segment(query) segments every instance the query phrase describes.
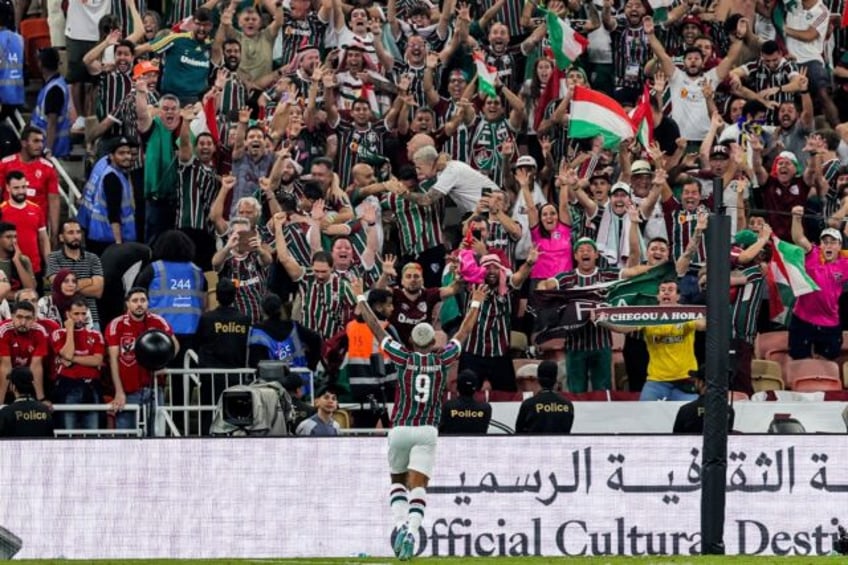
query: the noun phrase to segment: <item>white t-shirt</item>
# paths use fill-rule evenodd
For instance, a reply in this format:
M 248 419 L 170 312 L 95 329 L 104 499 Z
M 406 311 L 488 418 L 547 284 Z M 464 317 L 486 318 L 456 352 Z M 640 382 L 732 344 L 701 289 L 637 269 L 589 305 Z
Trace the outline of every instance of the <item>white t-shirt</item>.
M 456 205 L 463 214 L 473 212 L 482 196 L 482 187 L 490 187 L 494 190 L 501 190 L 492 180 L 463 162 L 451 160 L 439 174 L 435 183 L 432 188 L 445 195 L 450 196 Z
M 710 81 L 715 89 L 719 83 L 716 69 L 711 70 L 697 77 L 691 77 L 685 71 L 676 69 L 669 79 L 669 87 L 671 91 L 672 117 L 679 127 L 681 137 L 690 141 L 700 141 L 708 134 L 710 125 L 710 118 L 706 102 L 701 88 L 706 81 Z
M 812 28 L 816 29 L 819 35 L 817 39 L 807 42 L 789 37 L 786 38 L 787 51 L 796 58 L 798 64 L 814 61 L 823 62 L 822 55 L 829 22 L 830 12 L 820 0 L 809 10 L 804 9 L 801 0 L 798 0 L 795 9 L 787 14 L 785 26 L 789 28 L 802 31 Z
M 98 25 L 100 20 L 111 13 L 111 0 L 70 0 L 66 20 L 66 34 L 67 38 L 80 41 L 96 41 L 100 40 Z

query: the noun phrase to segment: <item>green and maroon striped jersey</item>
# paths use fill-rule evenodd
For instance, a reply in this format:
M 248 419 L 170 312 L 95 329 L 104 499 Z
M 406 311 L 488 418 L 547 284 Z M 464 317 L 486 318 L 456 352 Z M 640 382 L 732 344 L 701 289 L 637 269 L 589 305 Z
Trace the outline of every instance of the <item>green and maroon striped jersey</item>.
M 612 347 L 612 340 L 610 330 L 599 327 L 590 322 L 576 330 L 567 333 L 564 338 L 566 351 L 593 351 Z M 563 290 L 571 288 L 589 286 L 600 283 L 618 280 L 618 272 L 611 270 L 603 270 L 596 268 L 592 273 L 585 275 L 576 270 L 572 272 L 560 274 L 555 277 L 559 289 Z
M 438 426 L 440 420 L 442 400 L 447 384 L 449 366 L 458 361 L 462 351 L 461 344 L 453 339 L 443 348 L 424 353 L 411 351 L 388 335 L 381 344 L 386 355 L 398 368 L 398 391 L 392 415 L 393 426 Z
M 763 295 L 765 288 L 765 279 L 759 265 L 753 265 L 743 270 L 742 274 L 746 277 L 747 281 L 744 285 L 736 287 L 736 295 L 731 304 L 732 338 L 745 340 L 752 344 L 757 333 L 757 323 Z
M 501 357 L 508 354 L 510 341 L 510 329 L 512 309 L 512 297 L 509 290 L 504 296 L 499 296 L 495 293 L 490 293 L 482 302 L 478 321 L 467 342 L 466 349 L 468 353 L 484 357 Z M 471 305 L 469 300 L 466 309 Z
M 309 267 L 298 281 L 300 285 L 300 295 L 302 307 L 302 324 L 309 329 L 328 339 L 341 331 L 352 317 L 356 302 L 355 297 L 347 279 L 340 276 L 336 273 L 332 273 L 326 282 L 319 282 Z
M 225 261 L 219 273 L 219 278 L 230 278 L 236 288 L 236 297 L 235 306 L 242 313 L 250 318 L 252 323 L 259 322 L 262 318 L 261 302 L 267 293 L 267 269 L 261 262 L 258 253 L 251 252 L 243 256 L 230 255 Z
M 104 72 L 99 75 L 99 87 L 96 108 L 96 116 L 101 122 L 107 115 L 115 113 L 121 103 L 127 96 L 132 89 L 132 79 L 129 73 L 124 73 L 116 70 L 111 72 Z
M 211 225 L 208 219 L 211 205 L 217 193 L 218 187 L 218 181 L 213 167 L 202 163 L 197 157 L 193 157 L 188 163 L 178 163 L 178 196 L 177 227 L 204 230 L 211 230 Z
M 443 245 L 441 219 L 444 213 L 445 205 L 445 200 L 441 199 L 433 206 L 421 206 L 393 193 L 384 193 L 381 198 L 381 208 L 394 212 L 399 234 L 400 251 L 402 256 L 417 256 L 426 250 Z M 436 180 L 432 179 L 420 184 L 415 192 L 426 193 Z

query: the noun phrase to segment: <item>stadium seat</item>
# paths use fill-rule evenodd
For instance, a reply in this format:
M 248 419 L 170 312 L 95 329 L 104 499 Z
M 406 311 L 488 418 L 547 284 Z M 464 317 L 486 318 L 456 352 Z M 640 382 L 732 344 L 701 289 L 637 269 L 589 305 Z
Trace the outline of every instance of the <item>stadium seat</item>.
M 347 429 L 351 428 L 351 419 L 350 414 L 347 410 L 343 409 L 339 409 L 333 414 L 333 418 L 339 425 L 343 429 Z
M 728 391 L 728 401 L 730 402 L 749 401 L 750 399 L 748 395 L 744 392 L 740 391 Z
M 767 332 L 758 334 L 755 343 L 755 359 L 768 359 L 768 353 L 774 351 L 784 351 L 788 352 L 788 331 L 779 331 L 775 332 Z
M 829 377 L 837 380 L 842 388 L 841 376 L 839 367 L 836 362 L 819 359 L 803 359 L 799 360 L 788 360 L 785 366 L 784 379 L 787 389 L 795 390 L 795 382 L 801 378 L 820 377 Z
M 843 388 L 848 389 L 848 361 L 847 361 L 842 364 L 842 370 Z
M 825 375 L 817 375 L 815 376 L 803 376 L 798 378 L 793 381 L 792 389 L 797 392 L 814 392 L 841 391 L 843 387 L 840 377 Z
M 783 390 L 785 387 L 782 372 L 782 368 L 778 362 L 761 359 L 753 359 L 752 364 L 751 375 L 753 388 L 755 392 L 774 390 Z
M 47 19 L 43 18 L 37 19 L 26 19 L 21 21 L 20 28 L 21 35 L 24 40 L 24 55 L 28 76 L 31 78 L 38 78 L 41 74 L 37 55 L 39 50 L 51 46 L 50 32 Z
M 566 353 L 564 347 L 564 339 L 556 338 L 543 342 L 537 346 L 537 351 L 542 360 L 552 360 L 558 363 L 564 362 Z

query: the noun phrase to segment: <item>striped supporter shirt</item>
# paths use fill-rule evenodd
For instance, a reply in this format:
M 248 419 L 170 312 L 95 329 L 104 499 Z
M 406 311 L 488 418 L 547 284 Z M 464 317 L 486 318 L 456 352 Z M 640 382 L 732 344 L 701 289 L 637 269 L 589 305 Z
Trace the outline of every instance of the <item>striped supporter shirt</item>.
M 477 356 L 493 358 L 505 356 L 509 353 L 510 335 L 510 325 L 512 310 L 512 301 L 511 292 L 508 291 L 504 296 L 498 296 L 496 292 L 488 295 L 482 302 L 478 321 L 467 342 L 467 352 Z M 511 277 L 511 272 L 506 272 L 507 278 Z M 470 300 L 466 307 L 470 307 Z
M 765 279 L 759 265 L 753 265 L 743 270 L 742 273 L 748 281 L 743 286 L 737 287 L 736 295 L 731 304 L 732 338 L 737 339 L 743 339 L 752 344 L 757 334 L 757 320 L 765 287 Z
M 440 420 L 442 399 L 447 385 L 448 367 L 458 360 L 462 351 L 461 344 L 453 339 L 443 348 L 424 353 L 411 351 L 390 337 L 385 337 L 381 345 L 388 358 L 399 368 L 398 393 L 392 416 L 393 426 L 438 426 Z
M 610 330 L 596 326 L 594 323 L 589 322 L 577 330 L 566 333 L 564 338 L 566 351 L 594 351 L 612 347 L 612 340 Z M 555 278 L 560 290 L 589 286 L 600 283 L 618 280 L 618 273 L 613 270 L 603 270 L 596 268 L 592 273 L 585 275 L 576 270 L 570 273 L 559 274 Z
M 280 35 L 282 39 L 282 53 L 280 60 L 283 66 L 291 63 L 299 52 L 311 48 L 320 48 L 323 44 L 327 24 L 321 21 L 315 11 L 310 12 L 305 19 L 295 19 L 290 10 L 284 8 L 284 24 L 280 31 Z
M 442 147 L 442 151 L 450 155 L 452 159 L 468 163 L 470 158 L 470 130 L 466 124 L 462 122 L 451 137 L 447 138 Z M 442 97 L 434 108 L 440 127 L 442 127 L 460 110 L 452 99 Z
M 340 186 L 345 187 L 351 183 L 352 167 L 370 155 L 384 156 L 384 141 L 388 134 L 388 129 L 384 121 L 373 123 L 362 129 L 347 119 L 340 119 L 335 127 L 338 137 L 337 169 L 340 179 Z
M 178 163 L 178 195 L 177 228 L 186 229 L 210 230 L 211 226 L 208 219 L 212 202 L 217 194 L 218 183 L 214 168 L 210 165 L 203 164 L 197 157 L 192 157 L 188 163 Z
M 261 303 L 267 292 L 267 269 L 261 262 L 258 253 L 251 252 L 241 257 L 232 254 L 226 259 L 219 272 L 219 278 L 230 278 L 236 288 L 236 297 L 235 306 L 243 314 L 249 317 L 254 324 L 262 319 Z
M 672 256 L 675 261 L 684 253 L 695 231 L 697 220 L 697 211 L 687 212 L 676 198 L 671 198 L 662 202 L 663 212 L 665 216 L 667 232 L 670 236 Z M 700 267 L 706 263 L 706 247 L 704 238 L 702 238 L 697 253 L 691 262 L 692 267 Z M 712 195 L 702 202 L 708 211 L 712 209 Z
M 394 212 L 398 229 L 401 256 L 417 257 L 426 250 L 442 245 L 442 235 L 441 218 L 445 208 L 444 199 L 440 199 L 434 206 L 421 206 L 393 193 L 384 193 L 381 198 L 381 208 Z M 423 183 L 417 188 L 415 192 L 425 193 L 436 180 L 432 179 Z
M 768 88 L 783 86 L 789 84 L 792 78 L 798 74 L 797 65 L 785 59 L 781 60 L 775 71 L 771 71 L 758 59 L 741 65 L 746 75 L 743 81 L 745 86 L 755 92 L 759 92 Z M 795 93 L 779 92 L 768 99 L 780 103 L 794 100 Z M 777 111 L 769 108 L 766 115 L 766 122 L 771 125 L 777 125 Z
M 298 280 L 300 284 L 299 290 L 301 302 L 301 323 L 307 328 L 319 334 L 325 339 L 329 339 L 345 328 L 346 324 L 352 317 L 356 302 L 353 292 L 347 279 L 334 272 L 326 282 L 318 282 L 311 268 L 307 268 Z
M 96 113 L 97 119 L 102 121 L 107 115 L 114 114 L 121 103 L 127 95 L 132 90 L 132 80 L 129 72 L 125 73 L 116 70 L 111 72 L 104 72 L 99 75 L 99 86 L 96 109 Z

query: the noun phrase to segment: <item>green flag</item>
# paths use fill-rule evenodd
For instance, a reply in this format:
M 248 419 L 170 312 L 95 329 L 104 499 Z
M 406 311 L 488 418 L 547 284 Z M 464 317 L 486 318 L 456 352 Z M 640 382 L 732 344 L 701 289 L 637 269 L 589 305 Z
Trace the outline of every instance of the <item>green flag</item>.
M 658 303 L 657 298 L 660 283 L 670 280 L 677 280 L 677 277 L 674 264 L 670 261 L 656 266 L 641 274 L 631 278 L 614 283 L 609 287 L 605 302 L 613 306 L 621 306 L 654 305 Z

